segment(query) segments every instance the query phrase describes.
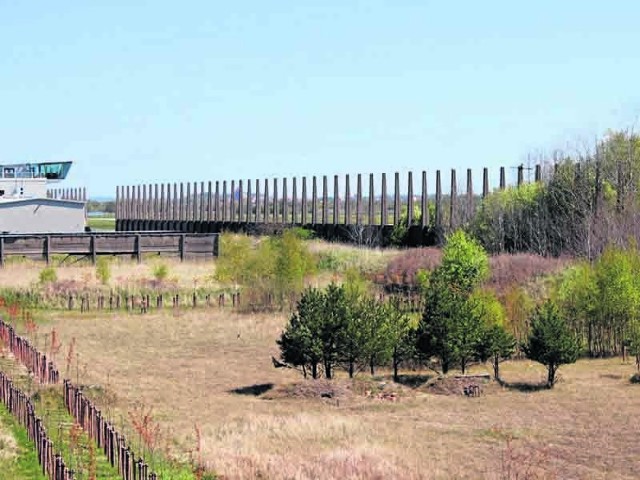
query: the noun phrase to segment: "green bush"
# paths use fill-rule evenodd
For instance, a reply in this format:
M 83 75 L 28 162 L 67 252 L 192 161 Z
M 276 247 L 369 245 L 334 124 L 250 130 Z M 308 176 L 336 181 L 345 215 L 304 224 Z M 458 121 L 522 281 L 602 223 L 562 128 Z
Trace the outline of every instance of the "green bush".
M 102 285 L 108 285 L 111 278 L 111 269 L 110 262 L 108 257 L 98 257 L 96 264 L 96 276 Z
M 153 275 L 155 279 L 159 282 L 162 282 L 168 278 L 169 273 L 169 269 L 167 265 L 163 263 L 162 263 L 155 265 L 153 268 Z
M 39 283 L 44 284 L 53 283 L 57 281 L 57 271 L 53 266 L 49 266 L 42 269 L 39 274 Z
M 222 254 L 217 261 L 214 279 L 224 283 L 232 283 L 235 288 L 246 287 L 250 288 L 254 296 L 266 296 L 271 295 L 280 305 L 284 305 L 287 300 L 294 301 L 304 288 L 304 279 L 316 271 L 315 259 L 309 251 L 307 245 L 294 230 L 287 230 L 281 235 L 262 239 L 255 243 L 250 237 L 239 235 L 221 235 L 221 250 Z

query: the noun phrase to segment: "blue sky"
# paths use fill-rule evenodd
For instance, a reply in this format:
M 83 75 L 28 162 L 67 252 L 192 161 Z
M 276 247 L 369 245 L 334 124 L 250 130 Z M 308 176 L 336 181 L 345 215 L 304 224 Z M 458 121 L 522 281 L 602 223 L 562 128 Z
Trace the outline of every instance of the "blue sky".
M 188 1 L 67 1 L 53 2 L 0 0 L 0 162 L 76 160 L 68 185 L 86 185 L 92 195 L 114 195 L 116 185 L 152 182 L 265 178 L 298 175 L 358 173 L 513 166 L 531 154 L 575 147 L 610 129 L 635 127 L 640 113 L 640 2 L 632 1 L 409 1 Z

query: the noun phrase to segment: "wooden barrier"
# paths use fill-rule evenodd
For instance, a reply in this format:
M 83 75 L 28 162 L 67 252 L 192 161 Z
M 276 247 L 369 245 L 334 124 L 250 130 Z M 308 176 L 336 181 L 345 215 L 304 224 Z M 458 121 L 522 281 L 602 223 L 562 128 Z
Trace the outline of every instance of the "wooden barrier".
M 92 233 L 70 234 L 16 234 L 0 235 L 0 266 L 4 265 L 6 257 L 11 255 L 45 259 L 48 264 L 51 260 L 52 255 L 71 255 L 88 257 L 95 263 L 97 255 L 127 255 L 135 257 L 140 261 L 143 255 L 149 253 L 171 255 L 177 256 L 181 259 L 203 259 L 212 258 L 218 255 L 218 234 L 212 233 L 204 233 L 134 232 L 132 233 Z
M 10 325 L 0 319 L 0 338 L 3 344 L 7 346 L 18 362 L 25 366 L 40 384 L 56 384 L 59 380 L 59 373 L 53 363 L 47 359 L 46 355 L 41 353 L 26 339 L 16 334 L 15 329 Z
M 136 460 L 135 455 L 127 443 L 125 436 L 118 432 L 116 428 L 108 421 L 104 417 L 99 409 L 83 394 L 82 389 L 74 385 L 68 380 L 64 380 L 64 402 L 68 412 L 104 453 L 112 467 L 117 468 L 122 480 L 157 480 L 157 475 L 149 470 L 149 466 L 141 457 Z
M 53 447 L 53 443 L 48 436 L 42 421 L 35 413 L 35 409 L 29 397 L 16 387 L 14 385 L 10 378 L 0 371 L 0 400 L 16 419 L 20 425 L 26 429 L 29 439 L 34 443 L 39 463 L 42 467 L 43 472 L 49 480 L 72 480 L 76 477 L 74 471 L 67 468 L 60 454 L 56 453 Z
M 201 182 L 192 184 L 177 183 L 167 186 L 167 192 L 175 192 L 170 202 L 165 202 L 161 190 L 158 198 L 158 189 L 143 188 L 140 196 L 140 186 L 117 186 L 116 191 L 116 227 L 117 231 L 152 230 L 198 232 L 244 231 L 248 233 L 272 233 L 268 226 L 286 227 L 296 225 L 312 229 L 320 236 L 343 240 L 353 237 L 353 232 L 368 227 L 370 231 L 391 232 L 393 226 L 404 222 L 412 230 L 411 243 L 424 244 L 443 238 L 443 233 L 467 224 L 473 220 L 481 199 L 490 194 L 491 190 L 504 189 L 507 185 L 506 169 L 501 167 L 498 175 L 490 176 L 487 167 L 479 171 L 476 185 L 482 185 L 481 193 L 474 191 L 473 170 L 467 169 L 465 176 L 457 176 L 455 168 L 450 171 L 450 184 L 440 170 L 422 171 L 414 187 L 414 172 L 394 173 L 387 183 L 387 174 L 382 173 L 377 182 L 374 174 L 369 174 L 369 182 L 363 182 L 363 174 L 334 176 L 332 183 L 327 175 L 311 178 L 311 192 L 307 188 L 307 177 L 281 178 L 214 182 Z M 519 166 L 511 184 L 519 186 L 525 182 L 524 167 Z M 544 181 L 542 165 L 536 165 L 534 182 Z M 427 184 L 435 186 L 434 197 L 428 195 Z M 435 183 L 427 182 L 430 175 L 435 175 Z M 450 185 L 449 191 L 443 191 L 442 184 Z M 436 215 L 429 215 L 430 207 Z
M 149 471 L 149 467 L 142 458 L 136 459 L 124 436 L 117 432 L 113 425 L 104 419 L 99 409 L 83 395 L 81 388 L 74 385 L 68 380 L 63 380 L 64 403 L 67 410 L 77 423 L 89 437 L 106 455 L 112 467 L 117 468 L 122 480 L 157 480 L 157 475 Z M 8 409 L 28 431 L 29 437 L 35 444 L 39 460 L 44 472 L 50 480 L 74 480 L 74 472 L 67 469 L 60 455 L 55 454 L 52 443 L 47 436 L 41 419 L 35 416 L 35 409 L 28 397 L 15 387 L 9 378 L 0 371 L 0 398 Z M 38 382 L 44 384 L 58 382 L 58 372 L 52 362 L 47 362 L 46 356 L 35 349 L 28 340 L 16 334 L 12 326 L 0 319 L 0 339 L 7 345 L 18 361 L 34 372 Z

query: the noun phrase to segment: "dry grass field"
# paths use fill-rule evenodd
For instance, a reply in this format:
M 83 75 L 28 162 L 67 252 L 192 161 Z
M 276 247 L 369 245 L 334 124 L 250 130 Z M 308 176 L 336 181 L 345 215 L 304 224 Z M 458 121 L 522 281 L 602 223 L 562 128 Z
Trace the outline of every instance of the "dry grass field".
M 303 381 L 299 372 L 274 368 L 270 356 L 278 354 L 275 340 L 287 318 L 277 315 L 238 315 L 213 309 L 162 313 L 143 316 L 110 315 L 86 317 L 54 315 L 41 328 L 39 336 L 55 327 L 64 345 L 57 361 L 64 372 L 64 353 L 73 337 L 78 357 L 73 359 L 70 373 L 104 399 L 116 396 L 111 415 L 126 422 L 127 413 L 141 403 L 152 409 L 163 430 L 164 443 L 176 439 L 170 450 L 181 455 L 195 448 L 195 425 L 200 429 L 203 460 L 226 479 L 299 479 L 332 478 L 364 479 L 481 478 L 539 478 L 630 479 L 638 477 L 640 388 L 627 381 L 635 366 L 617 359 L 585 361 L 560 368 L 561 381 L 554 390 L 527 391 L 518 383 L 533 384 L 543 379 L 544 369 L 527 361 L 504 363 L 503 376 L 512 388 L 488 384 L 480 398 L 438 394 L 440 390 L 424 386 L 393 386 L 386 377 L 372 381 L 363 373 L 356 382 L 336 379 L 332 399 L 318 395 L 330 387 Z M 399 399 L 395 403 L 366 394 L 379 388 L 386 381 L 385 391 L 395 390 Z
M 54 327 L 63 346 L 54 358 L 62 374 L 78 380 L 117 426 L 126 431 L 136 448 L 136 436 L 128 426 L 131 412 L 150 409 L 161 430 L 159 447 L 182 461 L 196 454 L 224 479 L 452 479 L 539 479 L 543 478 L 626 479 L 638 478 L 640 386 L 628 382 L 635 366 L 617 359 L 583 361 L 560 368 L 561 382 L 552 390 L 529 388 L 546 378 L 543 367 L 525 360 L 505 363 L 501 369 L 508 386 L 485 384 L 481 398 L 470 398 L 454 393 L 451 383 L 437 382 L 433 372 L 405 372 L 405 385 L 394 384 L 384 370 L 374 379 L 362 372 L 354 382 L 344 376 L 333 381 L 304 381 L 298 371 L 274 368 L 270 357 L 279 355 L 275 342 L 288 318 L 282 314 L 242 314 L 217 308 L 166 310 L 143 315 L 118 313 L 85 315 L 58 311 L 37 313 L 44 321 L 32 337 L 42 351 Z M 325 264 L 311 282 L 322 286 L 352 267 L 366 274 L 384 271 L 390 263 L 402 269 L 416 260 L 407 251 L 358 249 L 312 241 L 309 247 Z M 152 278 L 155 264 L 166 263 L 171 281 L 180 289 L 211 285 L 214 263 L 181 263 L 175 260 L 152 258 L 140 265 L 120 259 L 111 263 L 111 286 L 132 287 Z M 0 288 L 27 288 L 35 284 L 44 265 L 40 262 L 13 262 L 0 271 Z M 95 269 L 85 261 L 70 265 L 57 266 L 58 280 L 98 286 Z M 488 369 L 480 365 L 473 369 L 484 374 Z M 554 264 L 541 270 L 555 270 Z
M 195 285 L 202 285 L 211 281 L 211 277 L 215 270 L 214 265 L 210 262 L 181 262 L 177 259 L 154 256 L 139 264 L 128 259 L 114 257 L 110 262 L 111 278 L 111 284 L 124 287 L 129 285 L 133 286 L 142 280 L 152 279 L 154 267 L 160 264 L 167 265 L 169 274 L 167 279 L 174 282 L 181 288 L 191 288 Z M 10 261 L 4 268 L 0 269 L 0 288 L 27 288 L 38 282 L 40 273 L 46 265 L 43 261 L 23 260 L 18 261 Z M 87 260 L 77 261 L 70 257 L 68 260 L 60 260 L 52 262 L 52 266 L 56 269 L 58 280 L 80 282 L 86 285 L 99 286 L 95 268 Z

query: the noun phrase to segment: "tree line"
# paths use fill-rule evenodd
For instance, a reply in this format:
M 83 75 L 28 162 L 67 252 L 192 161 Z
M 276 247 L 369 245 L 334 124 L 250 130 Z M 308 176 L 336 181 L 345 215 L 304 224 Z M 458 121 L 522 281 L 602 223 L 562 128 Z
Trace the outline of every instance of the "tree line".
M 519 344 L 507 327 L 505 309 L 493 292 L 481 286 L 489 271 L 487 253 L 477 241 L 462 231 L 457 231 L 448 238 L 441 265 L 425 276 L 422 286 L 426 307 L 421 317 L 413 318 L 407 314 L 393 301 L 383 303 L 367 295 L 365 290 L 348 281 L 341 285 L 331 284 L 326 289 L 310 288 L 304 291 L 278 341 L 283 363 L 301 370 L 304 376 L 334 378 L 336 368 L 345 370 L 350 377 L 367 368 L 373 376 L 376 366 L 392 367 L 395 382 L 399 380 L 399 368 L 404 361 L 424 365 L 445 374 L 456 365 L 465 373 L 472 362 L 491 362 L 495 378 L 500 379 L 499 363 L 509 358 L 520 348 L 528 357 L 545 365 L 548 371 L 548 386 L 555 385 L 557 368 L 562 364 L 575 362 L 582 350 L 580 339 L 572 329 L 564 314 L 552 300 L 543 303 L 531 313 L 529 334 L 525 342 Z
M 544 181 L 496 191 L 481 202 L 477 213 L 467 228 L 490 253 L 517 252 L 530 252 L 542 255 L 557 255 L 565 254 L 593 259 L 598 257 L 610 243 L 623 246 L 630 238 L 640 240 L 640 232 L 637 228 L 640 212 L 638 193 L 640 189 L 640 136 L 631 132 L 620 131 L 610 133 L 590 150 L 586 150 L 582 153 L 558 156 L 544 166 Z

